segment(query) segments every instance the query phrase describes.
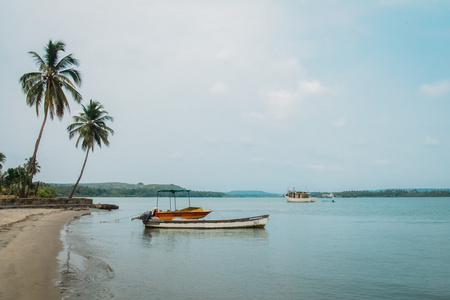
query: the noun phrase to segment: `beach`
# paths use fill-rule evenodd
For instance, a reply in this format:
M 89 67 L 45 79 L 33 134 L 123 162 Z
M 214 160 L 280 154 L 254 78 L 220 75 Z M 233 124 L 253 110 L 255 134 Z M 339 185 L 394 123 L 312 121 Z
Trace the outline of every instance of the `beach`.
M 71 210 L 57 209 L 1 209 L 0 215 L 0 299 L 61 299 L 62 296 L 60 290 L 56 285 L 59 275 L 59 265 L 57 257 L 63 246 L 60 236 L 60 232 L 69 221 L 75 217 L 90 213 L 90 209 Z

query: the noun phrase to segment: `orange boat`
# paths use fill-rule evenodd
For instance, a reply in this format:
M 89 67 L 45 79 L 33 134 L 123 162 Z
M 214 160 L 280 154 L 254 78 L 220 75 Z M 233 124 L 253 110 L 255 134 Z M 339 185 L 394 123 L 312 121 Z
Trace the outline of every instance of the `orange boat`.
M 198 219 L 203 218 L 207 215 L 213 211 L 211 210 L 205 210 L 201 207 L 194 207 L 190 206 L 190 190 L 161 190 L 157 192 L 157 196 L 156 211 L 155 216 L 162 220 L 171 220 L 176 218 L 187 219 Z M 186 193 L 187 191 L 189 198 L 189 206 L 185 208 L 181 209 L 176 209 L 176 193 Z M 160 194 L 169 194 L 169 205 L 170 209 L 165 211 L 158 209 L 159 200 Z M 174 210 L 170 207 L 172 206 L 172 201 L 171 196 L 173 196 Z
M 198 219 L 203 218 L 211 212 L 213 211 L 211 210 L 205 210 L 204 211 L 202 207 L 186 207 L 186 208 L 178 210 L 173 211 L 169 210 L 165 211 L 159 210 L 154 215 L 162 220 L 171 220 L 175 218 L 188 219 Z

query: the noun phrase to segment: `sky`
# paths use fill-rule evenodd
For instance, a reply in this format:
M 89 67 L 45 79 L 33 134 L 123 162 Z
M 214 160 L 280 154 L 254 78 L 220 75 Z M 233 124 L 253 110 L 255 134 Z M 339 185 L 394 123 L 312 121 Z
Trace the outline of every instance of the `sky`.
M 116 132 L 109 138 L 110 146 L 96 147 L 90 155 L 81 183 L 116 182 L 155 184 L 176 184 L 188 189 L 206 191 L 258 190 L 281 193 L 294 186 L 296 190 L 331 192 L 396 188 L 450 188 L 450 2 L 445 0 L 371 0 L 367 1 L 313 0 L 239 0 L 218 1 L 214 0 L 107 0 L 68 0 L 14 1 L 0 0 L 0 150 L 6 157 L 3 171 L 23 164 L 32 155 L 43 117 L 36 115 L 35 107 L 28 107 L 18 79 L 25 73 L 38 70 L 28 50 L 42 54 L 49 39 L 66 43 L 66 52 L 79 60 L 83 83 L 79 89 L 85 105 L 92 99 L 101 103 L 115 121 L 108 125 Z M 34 179 L 50 183 L 75 183 L 86 155 L 68 136 L 66 128 L 83 108 L 70 98 L 70 109 L 62 118 L 47 122 L 37 156 L 41 171 Z

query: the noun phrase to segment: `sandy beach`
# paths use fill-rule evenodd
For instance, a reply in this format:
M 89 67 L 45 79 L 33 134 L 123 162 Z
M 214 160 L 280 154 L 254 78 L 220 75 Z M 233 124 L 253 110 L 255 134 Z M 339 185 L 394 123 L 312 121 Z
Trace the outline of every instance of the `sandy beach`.
M 0 215 L 0 299 L 61 299 L 61 294 L 55 283 L 59 276 L 59 265 L 57 259 L 59 252 L 64 248 L 60 238 L 60 232 L 64 225 L 73 218 L 90 212 L 90 209 L 78 210 L 48 209 L 1 209 Z

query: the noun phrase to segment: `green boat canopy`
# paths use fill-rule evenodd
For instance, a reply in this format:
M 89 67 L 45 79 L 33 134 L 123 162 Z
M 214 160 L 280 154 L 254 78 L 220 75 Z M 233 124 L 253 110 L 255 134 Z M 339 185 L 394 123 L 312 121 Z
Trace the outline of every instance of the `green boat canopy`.
M 190 192 L 190 190 L 178 190 L 170 189 L 168 190 L 158 190 L 157 193 L 168 193 L 166 192 L 174 193 L 174 194 L 178 192 Z

